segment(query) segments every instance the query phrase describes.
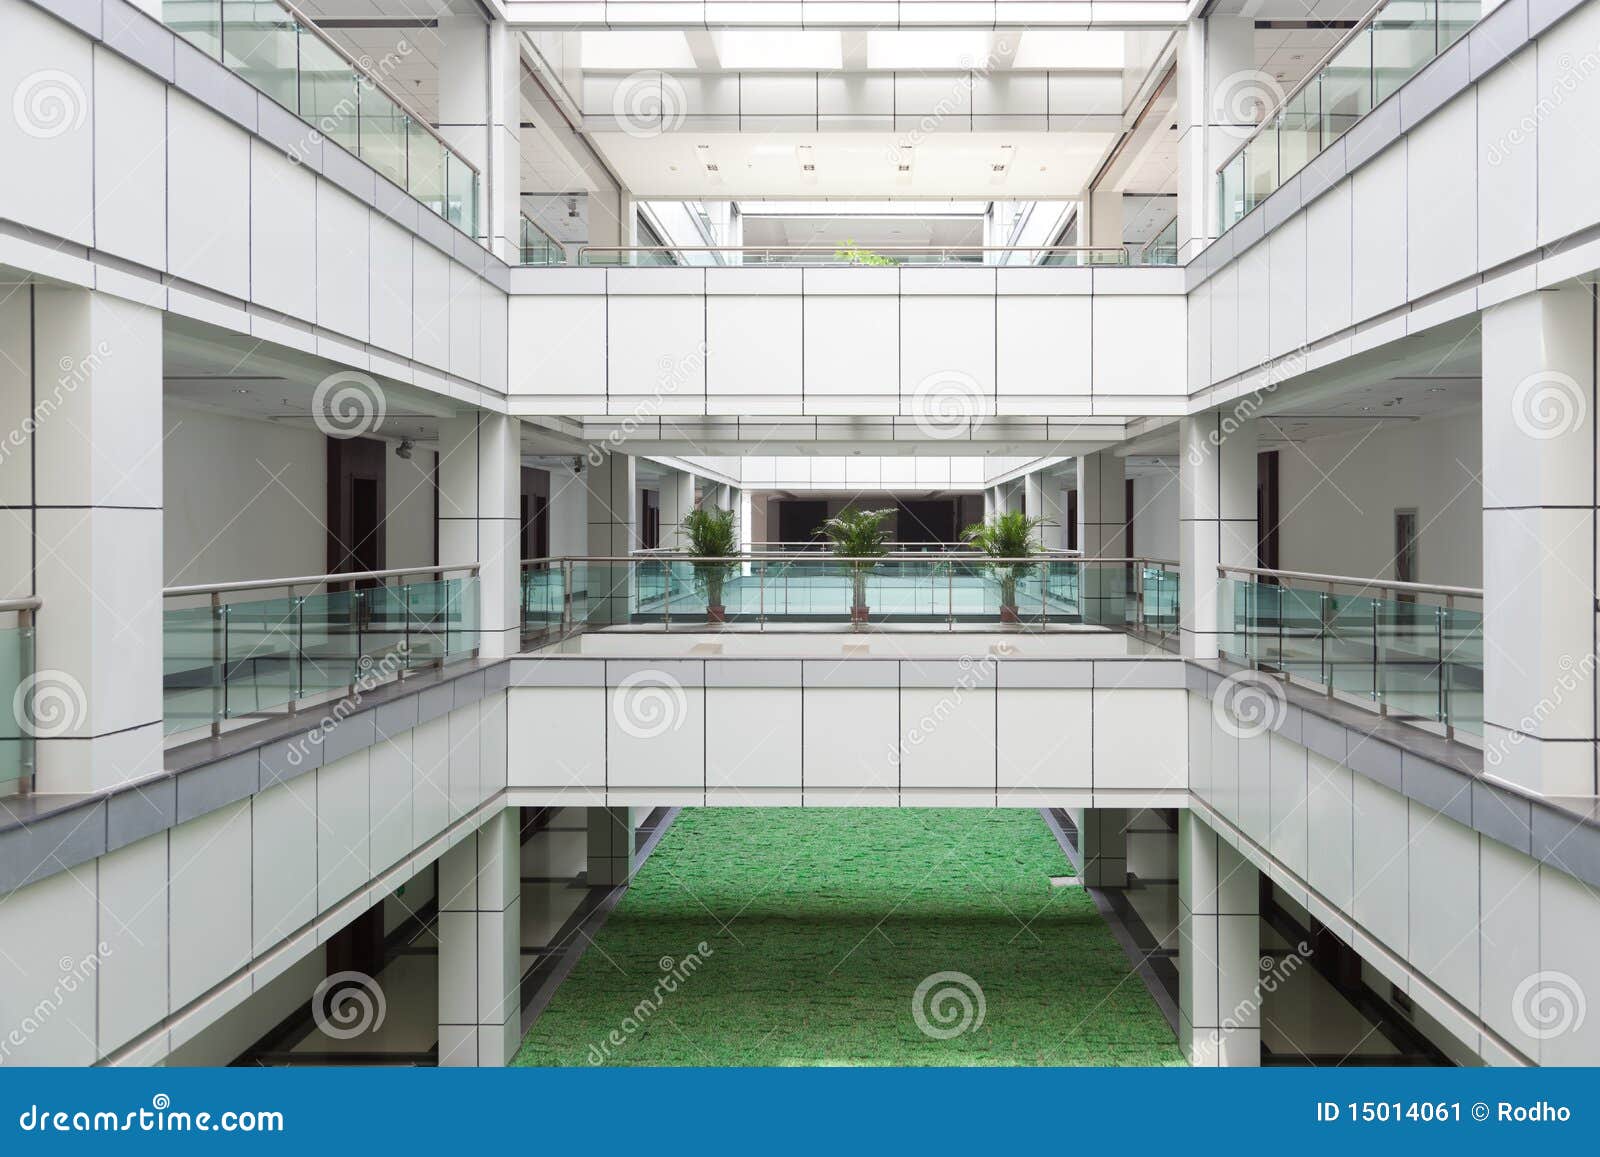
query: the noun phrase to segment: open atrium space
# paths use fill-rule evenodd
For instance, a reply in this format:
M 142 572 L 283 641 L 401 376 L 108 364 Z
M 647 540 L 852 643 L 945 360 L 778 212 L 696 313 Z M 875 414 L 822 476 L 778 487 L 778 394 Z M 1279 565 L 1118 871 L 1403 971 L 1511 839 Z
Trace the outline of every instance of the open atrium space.
M 512 1103 L 558 1121 L 538 1145 L 586 1145 L 616 1108 L 669 1123 L 689 1098 L 732 1114 L 712 1149 L 780 1131 L 773 1146 L 957 1153 L 1061 1144 L 1055 1111 L 940 1128 L 937 1103 L 1101 1105 L 1085 1144 L 1113 1143 L 1156 1103 L 1176 1122 L 1249 1097 L 1274 1137 L 1391 1137 L 1408 1128 L 1455 1147 L 1534 1127 L 1578 1151 L 1600 1139 L 1558 1071 L 1600 1066 L 1600 432 L 1600 0 L 0 0 L 0 1129 L 40 1134 L 220 1130 L 414 1146 L 521 1137 Z M 350 1103 L 408 1107 L 365 1133 Z M 875 1110 L 897 1098 L 925 1105 L 914 1121 Z

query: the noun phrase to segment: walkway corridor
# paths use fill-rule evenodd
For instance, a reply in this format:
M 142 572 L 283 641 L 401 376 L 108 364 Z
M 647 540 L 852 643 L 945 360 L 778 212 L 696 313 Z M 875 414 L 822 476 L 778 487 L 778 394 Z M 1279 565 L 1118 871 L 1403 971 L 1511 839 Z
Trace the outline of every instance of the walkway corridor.
M 524 1065 L 1174 1065 L 1182 1062 L 1170 1029 L 1082 888 L 1050 883 L 1073 871 L 1040 814 L 1032 810 L 806 809 L 691 809 L 682 813 L 524 1042 L 515 1062 Z

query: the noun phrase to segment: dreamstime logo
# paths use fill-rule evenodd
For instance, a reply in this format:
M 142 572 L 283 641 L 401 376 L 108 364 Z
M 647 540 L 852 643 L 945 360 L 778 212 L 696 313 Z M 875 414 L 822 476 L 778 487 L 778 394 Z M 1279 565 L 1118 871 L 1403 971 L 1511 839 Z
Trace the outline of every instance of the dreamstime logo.
M 928 976 L 917 986 L 911 1000 L 913 1018 L 920 1030 L 928 1037 L 939 1040 L 948 1040 L 969 1032 L 976 1032 L 982 1027 L 986 1013 L 986 999 L 982 988 L 972 976 L 958 971 L 941 971 Z
M 638 739 L 650 739 L 681 728 L 687 716 L 687 697 L 681 684 L 668 673 L 652 669 L 625 676 L 613 692 L 612 711 L 616 723 L 625 734 Z
M 88 103 L 84 89 L 77 79 L 64 71 L 48 69 L 31 73 L 23 79 L 13 93 L 13 113 L 15 121 L 26 135 L 39 139 L 51 139 L 82 127 L 87 115 Z
M 1552 440 L 1581 428 L 1587 413 L 1587 402 L 1582 387 L 1569 375 L 1556 371 L 1545 371 L 1525 377 L 1514 389 L 1511 402 L 1513 422 L 1522 433 L 1535 440 Z
M 1577 92 L 1581 84 L 1600 73 L 1600 44 L 1575 61 L 1570 54 L 1561 54 L 1555 62 L 1559 72 L 1539 99 L 1532 113 L 1524 115 L 1486 149 L 1486 160 L 1491 167 L 1500 165 L 1521 145 L 1535 139 L 1538 127 L 1564 105 L 1568 96 Z
M 57 364 L 59 374 L 50 393 L 37 399 L 32 410 L 17 427 L 8 432 L 0 442 L 0 465 L 15 450 L 26 446 L 41 424 L 61 408 L 68 397 L 84 385 L 105 362 L 112 352 L 109 344 L 102 339 L 87 356 L 81 359 L 65 356 L 59 358 Z
M 650 397 L 641 400 L 627 417 L 601 441 L 590 445 L 584 457 L 592 467 L 598 467 L 645 423 L 660 414 L 666 397 L 676 395 L 683 386 L 702 379 L 708 347 L 702 340 L 687 354 L 680 356 L 664 355 L 658 359 L 659 373 L 655 388 Z
M 1586 997 L 1578 981 L 1568 974 L 1557 971 L 1540 971 L 1525 978 L 1515 989 L 1512 999 L 1512 1018 L 1519 1030 L 1536 1040 L 1548 1040 L 1580 1029 L 1586 1017 Z
M 919 431 L 933 439 L 946 440 L 977 432 L 987 414 L 987 399 L 981 386 L 972 376 L 961 371 L 943 370 L 926 376 L 916 386 L 911 399 L 911 414 Z
M 1279 682 L 1249 670 L 1229 676 L 1219 687 L 1212 704 L 1215 720 L 1224 732 L 1240 739 L 1254 738 L 1281 726 L 1287 711 L 1286 696 Z
M 360 371 L 344 370 L 330 374 L 317 384 L 312 402 L 314 424 L 326 435 L 338 439 L 348 439 L 361 436 L 380 427 L 386 415 L 386 396 L 374 378 Z
M 1530 736 L 1542 734 L 1543 725 L 1567 702 L 1568 698 L 1582 691 L 1586 699 L 1590 693 L 1589 688 L 1599 659 L 1594 654 L 1587 654 L 1580 660 L 1574 660 L 1571 655 L 1562 655 L 1558 661 L 1560 672 L 1550 693 L 1543 697 L 1510 728 L 1502 728 L 1499 740 L 1484 749 L 1484 764 L 1486 768 L 1497 768 L 1509 755 L 1511 749 L 1521 745 Z
M 655 71 L 639 71 L 624 77 L 613 94 L 612 111 L 623 133 L 636 138 L 647 138 L 676 130 L 683 124 L 687 109 L 687 95 L 681 82 L 671 74 Z
M 380 1029 L 386 1017 L 386 997 L 374 977 L 358 971 L 341 971 L 327 977 L 315 988 L 312 999 L 312 1013 L 315 1024 L 327 1037 L 346 1040 Z
M 1243 139 L 1252 135 L 1265 116 L 1282 102 L 1286 92 L 1274 76 L 1263 71 L 1251 69 L 1235 72 L 1223 78 L 1215 93 L 1212 106 L 1219 122 L 1218 129 L 1238 139 Z
M 971 656 L 962 656 L 957 663 L 961 671 L 949 695 L 944 696 L 912 726 L 905 730 L 902 743 L 891 745 L 888 756 L 892 766 L 899 766 L 908 748 L 918 747 L 932 736 L 936 731 L 958 708 L 968 692 L 983 684 L 992 683 L 997 672 L 996 657 L 992 654 L 975 661 Z
M 12 704 L 13 716 L 24 733 L 34 738 L 53 739 L 72 733 L 85 721 L 87 714 L 87 697 L 83 686 L 75 677 L 64 671 L 48 669 L 30 674 L 23 679 L 15 691 Z
M 380 93 L 379 82 L 390 78 L 415 49 L 405 38 L 397 42 L 394 50 L 376 61 L 367 53 L 358 58 L 362 71 L 357 74 L 355 88 L 345 89 L 346 93 L 328 107 L 317 111 L 316 117 L 304 140 L 298 141 L 288 149 L 288 159 L 295 164 L 304 163 L 312 147 L 317 147 L 330 138 L 338 140 L 349 135 L 360 116 L 360 93 Z M 387 97 L 383 97 L 378 103 L 383 104 Z M 308 112 L 307 119 L 314 115 Z
M 623 1018 L 618 1028 L 614 1028 L 598 1043 L 591 1044 L 587 1054 L 588 1064 L 596 1066 L 603 1064 L 636 1033 L 646 1028 L 664 1006 L 668 997 L 672 995 L 695 974 L 714 953 L 714 949 L 705 941 L 700 941 L 694 950 L 677 959 L 667 954 L 657 961 L 662 974 L 656 981 L 649 995 L 639 1001 Z

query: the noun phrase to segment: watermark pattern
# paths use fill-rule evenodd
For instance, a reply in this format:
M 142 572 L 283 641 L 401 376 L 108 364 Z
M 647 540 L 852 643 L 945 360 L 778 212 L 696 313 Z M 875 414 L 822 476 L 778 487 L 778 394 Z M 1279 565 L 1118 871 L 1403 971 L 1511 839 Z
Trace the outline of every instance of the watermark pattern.
M 26 135 L 39 139 L 53 139 L 80 128 L 85 122 L 88 111 L 88 99 L 81 83 L 69 73 L 54 68 L 32 72 L 23 78 L 13 93 L 13 113 L 15 121 Z
M 380 1030 L 386 1018 L 386 999 L 381 987 L 373 977 L 358 971 L 341 971 L 328 976 L 317 985 L 312 997 L 312 1015 L 317 1028 L 325 1035 L 333 1039 L 346 1040 Z
M 0 1039 L 0 1066 L 9 1061 L 15 1049 L 19 1049 L 35 1034 L 45 1027 L 71 996 L 82 988 L 91 985 L 102 963 L 112 955 L 112 947 L 101 941 L 92 953 L 80 958 L 62 957 L 58 963 L 60 975 L 49 993 L 37 1001 L 32 1008 L 25 1011 L 18 1023 L 9 1027 L 4 1037 Z
M 912 1018 L 924 1035 L 936 1040 L 947 1040 L 980 1030 L 986 1017 L 986 998 L 981 986 L 971 975 L 958 971 L 942 971 L 930 975 L 919 983 L 911 998 Z
M 1282 383 L 1304 372 L 1308 367 L 1308 348 L 1302 345 L 1270 366 L 1267 381 L 1259 389 L 1238 398 L 1228 412 L 1221 414 L 1215 428 L 1206 432 L 1202 441 L 1190 447 L 1186 458 L 1190 466 L 1199 466 L 1262 408 L 1267 400 Z
M 1281 683 L 1277 680 L 1253 671 L 1242 671 L 1229 676 L 1219 687 L 1212 701 L 1213 713 L 1217 724 L 1224 732 L 1239 739 L 1255 738 L 1281 726 L 1287 713 L 1287 698 Z
M 8 432 L 0 444 L 0 466 L 15 451 L 25 446 L 43 422 L 61 408 L 67 398 L 85 384 L 111 353 L 110 345 L 102 339 L 88 356 L 80 360 L 64 356 L 58 362 L 59 373 L 54 386 L 48 395 L 38 399 L 30 412 L 16 428 Z
M 656 981 L 649 996 L 639 1001 L 622 1020 L 617 1028 L 613 1028 L 600 1042 L 591 1044 L 587 1054 L 588 1064 L 595 1066 L 603 1064 L 633 1036 L 647 1027 L 664 1006 L 668 997 L 675 993 L 715 952 L 706 941 L 700 941 L 693 950 L 677 960 L 670 956 L 661 957 L 658 964 L 662 974 Z
M 1259 1026 L 1259 1014 L 1266 997 L 1277 990 L 1311 958 L 1313 950 L 1307 942 L 1301 941 L 1291 951 L 1276 959 L 1269 955 L 1261 956 L 1259 962 L 1260 974 L 1250 994 L 1241 999 L 1222 1019 L 1221 1028 L 1225 1031 Z
M 1580 429 L 1586 419 L 1588 404 L 1583 389 L 1573 377 L 1558 371 L 1545 371 L 1523 378 L 1513 390 L 1511 404 L 1513 421 L 1520 433 L 1536 440 L 1553 440 Z
M 962 371 L 940 370 L 928 375 L 918 382 L 911 397 L 910 412 L 917 428 L 924 436 L 938 440 L 948 440 L 977 432 L 989 411 L 990 399 L 974 377 Z
M 687 94 L 682 84 L 675 76 L 662 72 L 650 70 L 635 72 L 624 77 L 613 92 L 612 113 L 622 132 L 629 136 L 642 139 L 674 131 L 683 125 L 687 111 Z
M 86 721 L 88 708 L 87 695 L 81 683 L 69 673 L 54 668 L 31 673 L 21 680 L 13 696 L 12 708 L 13 717 L 24 734 L 37 739 L 52 739 L 71 734 Z
M 226 1110 L 220 1112 L 173 1110 L 170 1095 L 158 1093 L 151 1098 L 150 1106 L 122 1112 L 100 1110 L 92 1111 L 55 1109 L 32 1104 L 18 1116 L 18 1126 L 24 1133 L 178 1133 L 201 1132 L 241 1133 L 262 1132 L 283 1133 L 286 1127 L 282 1111 Z
M 1508 159 L 1517 148 L 1535 138 L 1538 128 L 1549 119 L 1583 83 L 1600 72 L 1600 44 L 1575 62 L 1570 54 L 1561 54 L 1556 61 L 1557 72 L 1548 91 L 1541 96 L 1532 112 L 1523 116 L 1508 130 L 1490 144 L 1484 155 L 1490 167 L 1496 167 Z
M 971 106 L 971 95 L 981 79 L 987 77 L 1009 54 L 1012 44 L 1002 37 L 994 43 L 992 52 L 980 61 L 964 55 L 958 62 L 962 71 L 948 94 L 938 99 L 931 110 L 922 116 L 914 126 L 888 148 L 888 160 L 898 165 L 903 160 L 901 150 L 918 146 L 952 117 L 966 118 Z
M 1576 979 L 1565 972 L 1545 970 L 1532 974 L 1519 983 L 1512 996 L 1512 1018 L 1518 1029 L 1535 1040 L 1545 1041 L 1579 1030 L 1585 1021 L 1587 1009 L 1586 995 Z
M 687 696 L 680 682 L 670 674 L 656 669 L 647 669 L 624 677 L 615 688 L 612 698 L 612 714 L 617 725 L 625 734 L 638 739 L 651 739 L 682 728 L 688 713 Z
M 328 108 L 315 112 L 304 110 L 301 116 L 311 122 L 306 138 L 293 144 L 287 151 L 288 159 L 295 164 L 304 163 L 313 149 L 330 140 L 353 149 L 347 142 L 359 136 L 363 130 L 367 133 L 404 132 L 399 126 L 384 126 L 381 118 L 368 114 L 368 123 L 362 126 L 360 93 L 375 93 L 379 88 L 373 77 L 386 81 L 415 50 L 408 40 L 400 39 L 394 49 L 376 61 L 364 54 L 358 60 L 365 72 L 356 72 L 356 87 L 351 88 Z
M 608 455 L 615 453 L 643 424 L 662 413 L 664 399 L 677 393 L 686 384 L 703 375 L 707 352 L 706 342 L 697 342 L 691 352 L 680 357 L 664 356 L 659 360 L 659 374 L 652 394 L 638 403 L 629 415 L 601 441 L 588 447 L 585 457 L 590 466 L 599 467 Z
M 349 439 L 362 436 L 381 427 L 387 411 L 385 392 L 371 375 L 353 370 L 341 370 L 324 377 L 315 388 L 312 401 L 313 419 L 317 428 L 327 436 L 338 439 Z
M 936 731 L 956 710 L 969 692 L 982 685 L 992 683 L 996 673 L 996 655 L 987 655 L 976 661 L 970 656 L 963 656 L 957 661 L 960 671 L 951 692 L 938 700 L 931 709 L 905 730 L 901 743 L 890 747 L 889 758 L 892 766 L 899 765 L 907 748 L 917 747 L 930 738 Z
M 1562 673 L 1557 678 L 1554 688 L 1517 721 L 1515 728 L 1502 728 L 1496 743 L 1485 745 L 1484 754 L 1485 768 L 1497 768 L 1506 760 L 1512 749 L 1540 733 L 1543 723 L 1555 715 L 1571 696 L 1591 687 L 1596 666 L 1600 661 L 1594 654 L 1587 654 L 1575 661 L 1571 655 L 1564 655 L 1557 661 Z
M 409 646 L 403 641 L 375 663 L 371 656 L 362 655 L 357 664 L 359 673 L 350 693 L 340 698 L 315 726 L 289 746 L 285 761 L 297 768 L 317 748 L 323 743 L 330 732 L 361 707 L 366 692 L 377 686 L 397 678 L 409 663 Z
M 1283 101 L 1286 92 L 1281 83 L 1271 74 L 1254 68 L 1234 72 L 1224 77 L 1214 91 L 1212 107 L 1217 119 L 1217 128 L 1225 134 L 1241 140 L 1250 137 L 1265 117 Z

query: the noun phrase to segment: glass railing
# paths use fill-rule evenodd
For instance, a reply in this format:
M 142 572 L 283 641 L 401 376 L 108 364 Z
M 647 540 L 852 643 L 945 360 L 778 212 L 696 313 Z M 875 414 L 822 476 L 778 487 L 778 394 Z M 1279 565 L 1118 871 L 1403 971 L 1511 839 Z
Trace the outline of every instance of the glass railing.
M 1458 731 L 1482 734 L 1483 649 L 1481 591 L 1278 571 L 1226 568 L 1219 575 L 1219 624 L 1221 653 L 1236 662 L 1321 688 L 1328 694 L 1367 703 L 1396 718 L 1442 725 L 1448 735 Z
M 297 578 L 168 589 L 164 614 L 164 716 L 167 735 L 208 726 L 216 733 L 226 721 L 290 712 L 305 704 L 403 677 L 407 672 L 471 657 L 478 647 L 477 567 L 466 566 Z
M 1141 248 L 1140 263 L 1146 265 L 1177 265 L 1178 260 L 1177 219 L 1173 217 L 1159 233 Z
M 478 172 L 383 84 L 378 74 L 391 70 L 404 54 L 399 51 L 368 69 L 355 61 L 293 7 L 277 0 L 163 0 L 162 21 L 173 31 L 309 124 L 306 146 L 319 139 L 340 145 L 468 235 L 477 237 Z
M 35 635 L 34 614 L 40 604 L 38 599 L 0 601 L 0 796 L 11 795 L 30 788 L 34 774 L 36 728 L 32 714 L 35 706 L 34 692 L 49 689 L 33 686 L 35 671 Z
M 1482 7 L 1478 0 L 1388 0 L 1370 12 L 1296 89 L 1292 90 L 1240 149 L 1219 168 L 1217 175 L 1221 232 L 1228 230 L 1418 71 L 1462 36 L 1479 20 Z
M 523 564 L 522 610 L 524 630 L 530 634 L 623 623 L 667 629 L 710 623 L 734 623 L 755 627 L 799 623 L 920 623 L 953 629 L 959 625 L 1010 623 L 1044 626 L 1084 623 L 1149 631 L 1156 636 L 1176 632 L 1177 572 L 1173 564 L 1132 559 L 1087 559 L 1064 555 L 1043 555 L 1025 559 L 995 560 L 964 551 L 938 555 L 923 552 L 870 559 L 846 559 L 818 553 L 748 554 L 722 560 L 667 554 L 608 559 L 578 558 L 528 560 Z
M 1080 247 L 1076 246 L 963 246 L 959 247 L 907 246 L 844 249 L 831 246 L 655 246 L 630 247 L 584 246 L 578 250 L 577 264 L 585 266 L 634 267 L 663 266 L 856 267 L 939 266 L 970 267 L 986 265 L 1124 266 L 1132 263 L 1127 249 L 1121 246 Z
M 566 264 L 566 248 L 525 215 L 520 217 L 520 264 L 527 266 L 557 266 Z

